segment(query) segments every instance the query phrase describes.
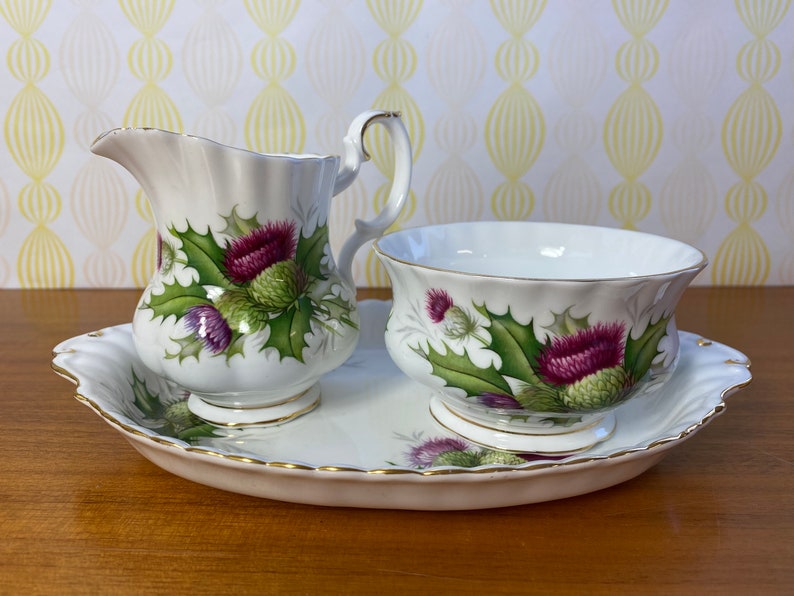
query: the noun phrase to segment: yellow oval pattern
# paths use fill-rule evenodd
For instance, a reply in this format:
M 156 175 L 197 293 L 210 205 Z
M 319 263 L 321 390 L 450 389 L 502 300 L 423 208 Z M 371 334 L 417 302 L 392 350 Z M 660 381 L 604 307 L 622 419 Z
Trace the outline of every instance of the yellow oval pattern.
M 117 0 L 106 5 L 96 0 L 0 0 L 0 22 L 7 32 L 0 69 L 3 141 L 0 157 L 0 287 L 146 285 L 156 260 L 156 239 L 149 203 L 128 175 L 87 151 L 99 132 L 118 126 L 149 126 L 187 132 L 260 151 L 339 153 L 351 118 L 368 106 L 401 111 L 412 140 L 415 162 L 412 191 L 397 227 L 462 220 L 533 218 L 620 226 L 667 234 L 697 245 L 708 254 L 712 266 L 697 282 L 722 285 L 794 283 L 793 207 L 794 145 L 786 93 L 794 80 L 791 0 L 739 0 L 723 3 L 629 0 L 548 2 L 544 0 L 443 0 L 386 0 L 301 2 L 297 0 L 199 0 Z M 352 187 L 332 203 L 331 243 L 336 250 L 352 230 L 356 217 L 369 217 L 385 200 L 394 163 L 390 140 L 382 126 L 370 127 L 364 142 L 373 159 Z M 383 285 L 387 280 L 376 259 L 362 251 L 353 266 L 360 285 Z
M 300 153 L 303 149 L 306 131 L 302 112 L 297 102 L 283 86 L 284 81 L 293 74 L 295 67 L 295 52 L 291 45 L 280 35 L 295 16 L 300 2 L 293 0 L 246 0 L 245 6 L 256 25 L 264 32 L 265 36 L 257 42 L 252 53 L 252 61 L 255 73 L 267 83 L 250 104 L 245 121 L 245 133 L 246 145 L 249 149 L 261 152 L 287 152 Z
M 305 140 L 305 129 L 302 118 L 302 113 L 295 99 L 282 87 L 276 83 L 271 83 L 264 88 L 254 100 L 249 108 L 245 123 L 246 144 L 249 149 L 260 152 L 298 153 L 302 151 Z
M 378 109 L 395 110 L 400 112 L 412 143 L 414 163 L 421 153 L 424 142 L 424 121 L 422 113 L 415 99 L 405 90 L 404 83 L 414 75 L 417 64 L 416 50 L 402 36 L 415 20 L 422 6 L 421 0 L 367 0 L 367 6 L 376 23 L 387 35 L 386 39 L 377 44 L 373 57 L 373 67 L 376 74 L 386 85 L 373 102 L 373 107 Z M 380 126 L 368 128 L 364 141 L 369 150 L 373 162 L 382 175 L 390 179 L 393 171 L 394 156 L 388 133 Z M 386 273 L 370 250 L 366 257 L 364 274 L 368 286 L 388 285 Z M 412 188 L 403 211 L 397 221 L 393 224 L 392 229 L 402 227 L 416 212 L 416 191 Z M 386 201 L 391 183 L 387 182 L 379 186 L 374 195 L 374 206 L 377 210 Z
M 632 38 L 621 46 L 616 56 L 616 68 L 619 76 L 629 84 L 611 107 L 604 125 L 604 143 L 607 155 L 613 166 L 624 179 L 613 188 L 609 197 L 609 210 L 612 215 L 623 227 L 631 229 L 650 212 L 652 201 L 650 190 L 638 179 L 653 163 L 661 146 L 662 134 L 662 120 L 660 111 L 650 94 L 640 85 L 651 79 L 657 70 L 658 54 L 656 49 L 644 36 L 650 32 L 661 18 L 667 7 L 667 1 L 613 0 L 613 7 L 619 19 Z
M 545 136 L 545 119 L 539 103 L 525 85 L 536 73 L 539 61 L 537 48 L 525 37 L 541 15 L 546 3 L 540 0 L 492 0 L 491 7 L 498 21 L 511 37 L 501 44 L 496 56 L 496 71 L 509 85 L 497 98 L 489 111 L 485 124 L 485 142 L 491 161 L 506 180 L 500 183 L 491 194 L 491 210 L 498 219 L 526 219 L 532 214 L 535 201 L 531 187 L 521 179 L 533 166 L 544 144 Z
M 549 48 L 549 73 L 557 92 L 568 110 L 558 118 L 553 128 L 555 142 L 566 155 L 548 177 L 543 193 L 543 213 L 547 220 L 586 224 L 598 223 L 603 195 L 601 184 L 589 157 L 591 150 L 599 138 L 597 120 L 591 112 L 589 104 L 604 82 L 607 72 L 608 54 L 604 37 L 592 21 L 595 7 L 582 4 L 572 7 L 567 20 L 556 34 Z
M 12 100 L 6 114 L 4 126 L 4 135 L 9 154 L 18 167 L 30 180 L 20 190 L 18 200 L 19 212 L 35 226 L 22 243 L 17 256 L 17 273 L 20 286 L 33 288 L 50 287 L 71 287 L 74 282 L 74 267 L 70 253 L 61 238 L 47 226 L 55 223 L 62 210 L 62 200 L 57 188 L 45 180 L 52 172 L 61 158 L 64 145 L 64 131 L 60 116 L 53 102 L 37 85 L 48 76 L 50 65 L 49 53 L 44 44 L 33 36 L 44 20 L 51 7 L 50 1 L 22 0 L 8 0 L 0 5 L 0 13 L 20 36 L 9 48 L 7 58 L 10 72 L 25 84 Z
M 723 121 L 722 140 L 723 151 L 729 165 L 740 179 L 728 190 L 725 200 L 726 213 L 738 225 L 721 243 L 716 253 L 711 271 L 712 283 L 723 285 L 758 285 L 766 282 L 770 270 L 770 254 L 764 240 L 751 224 L 759 219 L 767 209 L 767 191 L 754 179 L 770 164 L 778 149 L 781 137 L 781 118 L 775 101 L 762 84 L 770 81 L 779 70 L 780 52 L 774 43 L 765 37 L 778 26 L 789 7 L 791 0 L 777 0 L 765 2 L 737 0 L 736 5 L 740 17 L 753 38 L 740 49 L 737 59 L 737 73 L 750 84 L 731 105 Z
M 8 64 L 10 73 L 19 80 L 28 83 L 35 84 L 40 82 L 50 69 L 50 57 L 45 45 L 40 40 L 30 37 L 24 37 L 13 42 L 8 51 Z
M 605 147 L 607 155 L 615 168 L 628 180 L 636 180 L 648 169 L 658 153 L 662 139 L 662 125 L 661 112 L 649 94 L 640 85 L 630 85 L 619 97 L 608 113 L 605 123 Z

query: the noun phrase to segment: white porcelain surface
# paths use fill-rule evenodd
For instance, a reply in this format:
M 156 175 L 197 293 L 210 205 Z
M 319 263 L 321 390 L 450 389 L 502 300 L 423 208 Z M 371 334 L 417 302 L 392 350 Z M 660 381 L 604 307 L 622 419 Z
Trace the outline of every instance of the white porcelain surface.
M 496 276 L 528 279 L 591 280 L 657 275 L 702 266 L 705 257 L 701 251 L 680 241 L 648 233 L 596 226 L 545 222 L 507 221 L 477 221 L 427 226 L 405 229 L 382 237 L 377 243 L 380 251 L 397 259 L 422 266 L 462 272 L 480 276 Z
M 679 341 L 673 312 L 683 292 L 707 261 L 701 251 L 678 241 L 643 233 L 603 227 L 531 222 L 465 222 L 401 230 L 381 237 L 374 247 L 391 280 L 394 302 L 387 326 L 385 344 L 396 365 L 410 377 L 438 391 L 448 408 L 463 420 L 451 428 L 469 437 L 475 425 L 485 425 L 495 431 L 488 445 L 502 449 L 548 452 L 548 436 L 532 445 L 527 437 L 555 432 L 560 436 L 552 447 L 555 452 L 573 451 L 590 444 L 591 429 L 609 410 L 631 398 L 656 390 L 675 369 Z
M 315 412 L 283 426 L 261 429 L 224 429 L 195 427 L 178 439 L 157 408 L 186 400 L 186 392 L 148 371 L 136 356 L 128 324 L 65 340 L 54 349 L 53 369 L 78 384 L 75 396 L 99 415 L 156 465 L 190 480 L 226 490 L 273 499 L 321 505 L 436 510 L 473 509 L 524 504 L 567 497 L 605 488 L 633 478 L 655 464 L 670 450 L 697 432 L 724 410 L 724 397 L 751 382 L 748 360 L 742 353 L 718 343 L 698 341 L 696 335 L 681 333 L 681 363 L 665 387 L 653 395 L 629 402 L 614 410 L 618 425 L 612 436 L 589 451 L 561 459 L 533 457 L 518 465 L 482 464 L 471 467 L 457 465 L 417 466 L 442 447 L 458 446 L 474 460 L 493 461 L 494 453 L 465 443 L 436 424 L 428 412 L 429 391 L 400 373 L 384 350 L 382 333 L 390 303 L 366 300 L 360 304 L 363 331 L 360 345 L 346 364 L 322 379 L 322 402 Z
M 213 405 L 193 394 L 189 396 L 187 403 L 188 409 L 203 420 L 221 426 L 268 426 L 286 423 L 300 416 L 310 413 L 319 405 L 321 392 L 319 383 L 316 383 L 308 389 L 294 398 L 290 399 L 283 403 L 262 407 L 235 408 Z
M 540 426 L 536 432 L 512 433 L 488 426 L 489 421 L 478 422 L 478 418 L 466 418 L 465 413 L 456 411 L 450 404 L 436 396 L 431 397 L 430 412 L 432 416 L 440 425 L 458 435 L 476 444 L 513 453 L 529 452 L 538 455 L 560 456 L 574 454 L 588 450 L 598 443 L 608 439 L 615 430 L 616 422 L 614 412 L 611 411 L 599 416 L 589 424 L 572 432 L 550 432 L 553 428 Z

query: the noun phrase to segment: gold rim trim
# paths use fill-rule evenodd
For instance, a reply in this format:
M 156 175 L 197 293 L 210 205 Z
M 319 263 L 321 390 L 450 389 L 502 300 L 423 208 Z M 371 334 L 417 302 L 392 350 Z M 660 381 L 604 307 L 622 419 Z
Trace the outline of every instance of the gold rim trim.
M 389 468 L 367 469 L 355 467 L 329 466 L 312 466 L 294 463 L 271 461 L 216 451 L 201 447 L 190 446 L 176 439 L 142 431 L 120 420 L 97 404 L 94 400 L 80 393 L 80 380 L 69 370 L 60 366 L 53 361 L 50 366 L 54 372 L 75 384 L 76 389 L 72 397 L 91 408 L 107 422 L 128 434 L 138 438 L 149 440 L 156 444 L 203 456 L 208 456 L 223 460 L 287 470 L 296 470 L 316 472 L 344 472 L 375 476 L 398 475 L 421 476 L 436 476 L 465 474 L 520 473 L 560 467 L 570 467 L 598 461 L 612 460 L 658 449 L 668 444 L 682 440 L 698 430 L 724 411 L 727 407 L 724 399 L 730 394 L 752 384 L 752 377 L 747 380 L 727 387 L 720 394 L 720 402 L 698 421 L 675 435 L 656 440 L 643 447 L 625 449 L 608 455 L 578 458 L 569 461 L 530 463 L 518 466 L 500 465 L 490 465 L 474 468 L 445 468 L 418 470 L 407 468 Z M 53 357 L 63 354 L 77 353 L 76 349 L 68 349 L 58 352 L 53 351 Z M 749 367 L 749 362 L 740 364 Z
M 452 407 L 442 401 L 441 404 L 449 413 L 468 424 L 487 430 L 515 436 L 527 436 L 538 437 L 561 436 L 567 435 L 590 429 L 601 423 L 608 413 L 604 413 L 599 419 L 592 421 L 586 425 L 573 430 L 562 431 L 557 433 L 543 433 L 523 432 L 515 430 L 512 431 L 501 428 L 490 426 L 467 417 Z M 437 417 L 432 417 L 438 421 Z
M 698 272 L 704 269 L 708 263 L 708 259 L 705 253 L 696 247 L 674 239 L 644 232 L 623 230 L 630 233 L 651 236 L 686 246 L 700 254 L 700 260 L 696 263 L 675 269 L 640 275 L 617 276 L 594 278 L 542 278 L 521 276 L 499 275 L 479 272 L 477 273 L 430 265 L 400 258 L 382 248 L 380 242 L 391 235 L 402 234 L 427 228 L 448 227 L 464 225 L 473 222 L 454 222 L 443 224 L 421 226 L 395 231 L 380 237 L 373 242 L 372 249 L 377 253 L 393 262 L 423 270 L 450 274 L 470 278 L 480 278 L 496 280 L 546 282 L 585 283 L 589 284 L 610 281 L 633 281 L 649 279 L 659 279 L 688 272 Z M 603 226 L 594 226 L 582 224 L 567 224 L 556 222 L 543 222 L 544 225 L 615 230 L 615 228 L 607 228 Z M 498 223 L 500 222 L 484 220 L 478 223 Z M 506 222 L 532 224 L 537 222 Z
M 318 396 L 316 400 L 300 410 L 278 418 L 253 422 L 230 422 L 228 423 L 215 421 L 205 417 L 196 415 L 203 420 L 217 426 L 227 428 L 242 428 L 276 424 L 292 420 L 315 409 L 319 404 L 322 396 Z M 274 404 L 273 407 L 294 401 L 305 394 L 308 390 L 297 396 L 279 404 Z
M 238 410 L 256 410 L 279 406 L 298 400 L 311 390 L 313 386 L 305 390 L 282 401 L 270 404 L 259 406 L 239 406 L 237 405 L 225 406 L 203 399 L 200 395 L 196 395 L 197 398 L 202 400 L 205 403 L 215 408 L 222 408 Z M 226 423 L 222 423 L 209 420 L 208 421 L 218 425 L 226 426 Z M 253 424 L 260 424 L 267 423 L 267 421 L 264 421 Z M 272 422 L 276 422 L 283 419 L 279 419 Z M 230 425 L 235 426 L 232 422 Z
M 732 365 L 736 365 L 745 367 L 749 369 L 751 368 L 751 362 L 749 358 L 743 361 L 733 359 L 729 359 L 725 360 L 725 364 Z
M 373 115 L 365 121 L 361 129 L 360 135 L 362 152 L 364 157 L 364 161 L 371 161 L 371 155 L 367 149 L 364 140 L 364 135 L 369 127 L 380 119 L 395 118 L 401 118 L 401 112 L 397 111 L 385 111 Z
M 607 436 L 579 449 L 556 452 L 550 451 L 532 451 L 532 455 L 553 457 L 566 456 L 568 455 L 573 456 L 585 452 L 600 443 L 611 438 L 615 431 L 617 425 L 615 424 Z M 441 426 L 447 430 L 461 436 L 470 442 L 485 448 L 518 455 L 526 453 L 528 451 L 505 449 L 495 449 L 493 446 L 483 443 L 452 429 L 438 418 L 432 410 L 430 410 L 431 417 Z M 475 426 L 489 430 L 496 430 L 478 424 L 460 416 L 456 413 L 448 408 L 446 404 L 442 404 L 452 414 L 465 422 L 470 423 Z M 546 435 L 515 433 L 510 433 L 506 431 L 497 431 L 520 436 L 531 436 L 535 437 L 550 436 L 558 436 L 556 435 Z

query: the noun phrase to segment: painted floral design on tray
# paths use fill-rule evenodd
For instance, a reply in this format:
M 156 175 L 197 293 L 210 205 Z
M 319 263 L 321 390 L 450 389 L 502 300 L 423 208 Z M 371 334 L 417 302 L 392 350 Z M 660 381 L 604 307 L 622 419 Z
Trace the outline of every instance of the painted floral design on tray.
M 216 436 L 216 427 L 207 423 L 196 416 L 189 410 L 187 401 L 190 394 L 184 390 L 172 396 L 169 391 L 164 395 L 148 386 L 144 376 L 139 376 L 132 368 L 130 386 L 132 393 L 132 401 L 124 401 L 125 415 L 158 435 L 177 438 L 195 444 L 200 438 Z
M 327 273 L 323 265 L 328 238 L 328 225 L 318 226 L 310 236 L 304 236 L 295 221 L 273 220 L 260 225 L 256 216 L 244 220 L 234 211 L 225 219 L 226 227 L 218 236 L 224 239 L 220 244 L 210 229 L 200 234 L 189 223 L 184 231 L 169 227 L 171 238 L 159 238 L 158 267 L 163 276 L 168 276 L 178 264 L 195 272 L 189 285 L 182 285 L 176 280 L 164 283 L 162 293 L 151 293 L 142 306 L 151 309 L 156 317 L 173 317 L 182 322 L 189 335 L 171 338 L 179 345 L 179 350 L 166 356 L 183 360 L 209 351 L 210 356 L 243 354 L 243 342 L 247 336 L 270 329 L 259 351 L 274 347 L 280 358 L 292 357 L 303 363 L 303 352 L 314 323 L 336 332 L 342 326 L 357 327 L 350 315 L 354 307 L 351 301 L 334 292 Z
M 454 303 L 449 293 L 442 289 L 429 289 L 425 295 L 425 314 L 441 332 L 443 349 L 438 351 L 429 343 L 413 348 L 432 365 L 432 374 L 444 380 L 447 386 L 462 389 L 466 396 L 489 408 L 552 414 L 550 420 L 558 425 L 572 421 L 567 417 L 554 417 L 553 414 L 586 413 L 618 404 L 629 397 L 635 384 L 649 372 L 653 361 L 659 353 L 658 346 L 666 334 L 669 317 L 650 323 L 637 339 L 622 321 L 589 323 L 590 314 L 579 318 L 572 316 L 573 306 L 554 314 L 554 324 L 544 328 L 548 332 L 542 342 L 537 338 L 533 319 L 524 325 L 514 319 L 509 309 L 505 314 L 495 314 L 485 305 L 471 304 L 471 311 Z M 474 364 L 466 347 L 461 354 L 451 348 L 452 343 L 474 340 L 499 356 L 487 368 Z
M 413 437 L 413 444 L 404 454 L 405 464 L 415 469 L 424 469 L 441 466 L 451 466 L 469 468 L 487 465 L 501 465 L 514 466 L 533 461 L 544 460 L 558 460 L 568 456 L 549 456 L 534 454 L 517 454 L 476 446 L 458 437 L 448 437 L 438 436 L 424 439 L 420 434 Z

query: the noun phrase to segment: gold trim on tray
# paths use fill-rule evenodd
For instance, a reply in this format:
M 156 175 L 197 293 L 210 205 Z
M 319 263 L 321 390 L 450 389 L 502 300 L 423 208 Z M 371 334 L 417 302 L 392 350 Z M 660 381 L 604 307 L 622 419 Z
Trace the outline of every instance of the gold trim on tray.
M 745 367 L 749 369 L 751 368 L 751 362 L 749 358 L 747 360 L 741 361 L 733 359 L 729 359 L 725 360 L 725 364 L 732 365 L 736 365 Z
M 614 459 L 656 449 L 669 443 L 678 441 L 691 434 L 725 410 L 726 406 L 724 399 L 726 395 L 751 384 L 752 378 L 724 389 L 719 396 L 722 401 L 697 422 L 691 425 L 676 435 L 663 438 L 643 447 L 625 449 L 611 454 L 591 457 L 576 457 L 563 461 L 541 462 L 531 462 L 519 465 L 491 465 L 475 468 L 452 467 L 415 470 L 408 468 L 388 468 L 366 469 L 356 467 L 332 466 L 312 466 L 286 462 L 270 461 L 247 456 L 235 455 L 201 447 L 188 445 L 177 439 L 143 431 L 118 419 L 114 414 L 106 411 L 93 400 L 79 392 L 80 380 L 66 368 L 60 366 L 53 361 L 51 365 L 53 371 L 76 385 L 76 389 L 73 395 L 75 399 L 90 407 L 109 423 L 131 435 L 153 441 L 158 444 L 203 456 L 209 456 L 225 460 L 289 470 L 297 470 L 330 473 L 341 472 L 374 475 L 400 475 L 435 476 L 457 474 L 476 474 L 515 473 L 582 464 L 601 460 Z M 749 358 L 747 362 L 727 360 L 725 365 L 738 365 L 750 367 Z M 76 353 L 76 349 L 69 349 L 59 352 L 53 351 L 53 358 L 60 354 Z

